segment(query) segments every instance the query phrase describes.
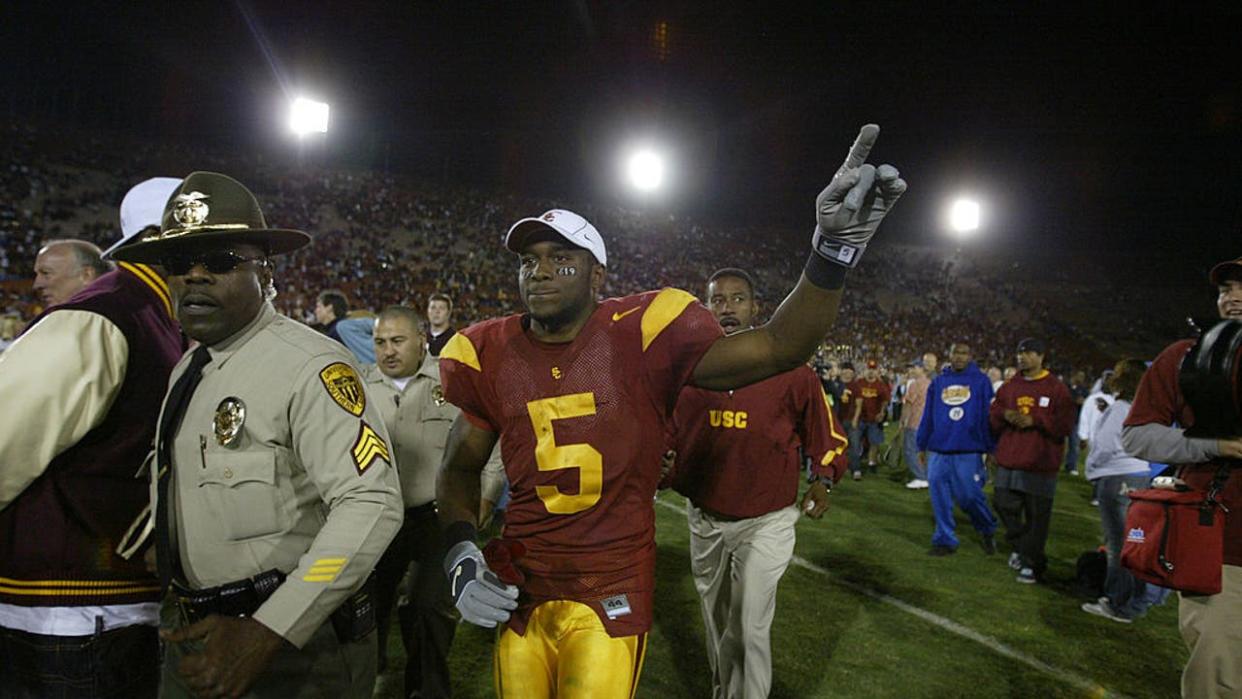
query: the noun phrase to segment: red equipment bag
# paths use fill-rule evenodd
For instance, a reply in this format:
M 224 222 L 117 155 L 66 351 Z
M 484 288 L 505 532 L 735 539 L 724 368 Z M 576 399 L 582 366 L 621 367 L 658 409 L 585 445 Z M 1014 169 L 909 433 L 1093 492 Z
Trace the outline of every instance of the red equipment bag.
M 1223 558 L 1224 507 L 1217 500 L 1220 487 L 1214 487 L 1209 491 L 1153 488 L 1129 491 L 1130 503 L 1126 519 L 1126 535 L 1121 554 L 1121 564 L 1139 579 L 1164 587 L 1184 592 L 1210 595 L 1220 593 Z

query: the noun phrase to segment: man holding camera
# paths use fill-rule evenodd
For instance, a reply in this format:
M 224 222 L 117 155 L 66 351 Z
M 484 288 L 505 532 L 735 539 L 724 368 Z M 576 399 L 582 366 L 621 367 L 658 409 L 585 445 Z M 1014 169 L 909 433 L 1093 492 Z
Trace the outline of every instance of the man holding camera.
M 1221 498 L 1226 509 L 1224 531 L 1224 561 L 1221 592 L 1215 595 L 1180 595 L 1179 629 L 1191 652 L 1182 677 L 1183 697 L 1236 697 L 1242 689 L 1242 472 L 1235 468 L 1229 474 Z M 1142 379 L 1123 430 L 1123 445 L 1129 454 L 1149 461 L 1181 465 L 1179 475 L 1191 488 L 1208 489 L 1222 459 L 1242 460 L 1242 436 L 1223 439 L 1186 437 L 1183 432 L 1195 424 L 1195 415 L 1179 388 L 1179 367 L 1195 341 L 1182 339 L 1161 352 Z M 1219 263 L 1210 271 L 1209 280 L 1218 290 L 1217 307 L 1221 320 L 1242 320 L 1242 258 Z

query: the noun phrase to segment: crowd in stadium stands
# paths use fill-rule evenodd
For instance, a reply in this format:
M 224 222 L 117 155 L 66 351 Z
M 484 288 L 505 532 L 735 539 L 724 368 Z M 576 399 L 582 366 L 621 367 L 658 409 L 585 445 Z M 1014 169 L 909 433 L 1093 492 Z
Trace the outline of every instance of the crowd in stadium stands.
M 192 168 L 226 170 L 253 187 L 271 224 L 311 231 L 315 244 L 278 262 L 282 287 L 276 303 L 280 311 L 312 323 L 315 294 L 330 287 L 345 290 L 353 308 L 374 310 L 409 299 L 417 303 L 436 290 L 453 295 L 459 325 L 518 309 L 512 261 L 499 243 L 510 222 L 557 205 L 580 211 L 608 237 L 611 255 L 606 293 L 615 296 L 668 285 L 699 291 L 714 267 L 737 266 L 754 272 L 761 300 L 781 299 L 800 261 L 786 241 L 793 232 L 709 227 L 694 221 L 581 202 L 535 201 L 411 181 L 375 172 L 289 167 L 258 155 L 239 156 L 98 137 L 55 140 L 25 128 L 7 126 L 0 152 L 0 314 L 29 319 L 40 309 L 27 287 L 36 253 L 44 240 L 63 237 L 88 239 L 104 247 L 116 238 L 115 207 L 126 188 L 143 178 Z M 1048 268 L 1028 269 L 1012 255 L 964 254 L 955 251 L 879 243 L 887 252 L 867 256 L 854 276 L 827 346 L 826 358 L 849 360 L 873 358 L 893 370 L 929 350 L 943 353 L 954 339 L 971 342 L 982 365 L 1012 365 L 1012 346 L 1027 335 L 1049 338 L 1053 367 L 1101 368 L 1123 353 L 1152 354 L 1167 338 L 1178 336 L 1179 315 L 1160 312 L 1160 297 L 1140 298 L 1143 289 L 1119 288 L 1096 270 L 1080 270 L 1071 261 Z M 1108 308 L 1143 305 L 1150 313 L 1107 313 Z
M 184 175 L 191 169 L 227 172 L 253 189 L 270 226 L 308 231 L 314 244 L 274 259 L 278 311 L 309 325 L 342 319 L 315 315 L 323 290 L 343 290 L 353 311 L 372 314 L 396 303 L 423 309 L 432 293 L 449 295 L 456 327 L 521 310 L 513 256 L 501 245 L 506 228 L 517 220 L 559 206 L 583 214 L 607 239 L 609 262 L 605 293 L 615 297 L 671 285 L 702 294 L 708 277 L 718 267 L 739 267 L 752 274 L 763 317 L 799 274 L 807 232 L 710 225 L 687 218 L 579 201 L 536 200 L 418 181 L 380 172 L 290 166 L 257 154 L 223 154 L 182 146 L 154 146 L 121 138 L 88 137 L 55 139 L 27 128 L 0 127 L 0 353 L 43 308 L 31 285 L 36 256 L 49 239 L 83 239 L 106 248 L 118 238 L 117 205 L 130 185 L 151 176 Z M 929 353 L 927 380 L 946 365 L 952 343 L 968 344 L 981 370 L 976 385 L 999 387 L 1013 374 L 1019 338 L 1049 347 L 1047 366 L 1063 377 L 1067 416 L 1103 396 L 1093 378 L 1122 355 L 1150 359 L 1167 341 L 1184 335 L 1179 311 L 1196 305 L 1185 289 L 1126 283 L 1124 273 L 1084 256 L 1048 261 L 1007 250 L 964 251 L 879 241 L 850 276 L 837 321 L 814 359 L 827 392 L 842 406 L 842 394 L 856 393 L 849 381 L 877 363 L 892 397 L 881 395 L 880 422 L 900 419 L 905 392 L 925 374 L 910 367 Z M 865 439 L 872 469 L 885 433 L 852 430 L 854 479 L 860 479 Z M 1079 440 L 1088 445 L 1081 427 L 1071 436 L 1068 457 L 1054 444 L 1056 467 L 1076 468 Z M 929 472 L 917 463 L 916 448 L 907 448 L 902 458 L 915 476 L 907 488 L 928 488 Z M 1102 598 L 1082 609 L 1124 623 Z M 986 553 L 996 552 L 992 529 L 979 528 Z M 1020 582 L 1034 582 L 1038 571 L 1017 567 Z M 918 419 L 902 422 L 907 441 L 916 435 Z M 936 556 L 957 549 L 933 540 Z M 1159 594 L 1136 602 L 1137 615 Z M 7 356 L 19 356 L 25 341 Z

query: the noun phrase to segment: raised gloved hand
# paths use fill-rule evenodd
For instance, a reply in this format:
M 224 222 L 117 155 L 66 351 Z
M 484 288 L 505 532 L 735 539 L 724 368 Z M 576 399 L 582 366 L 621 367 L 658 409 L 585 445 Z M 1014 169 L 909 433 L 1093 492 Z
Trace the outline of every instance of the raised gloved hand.
M 813 250 L 826 259 L 849 268 L 855 267 L 881 221 L 907 187 L 896 168 L 887 164 L 876 167 L 865 162 L 878 136 L 879 126 L 872 124 L 863 126 L 846 159 L 829 184 L 818 196 L 816 202 L 816 228 L 812 242 Z
M 517 607 L 518 590 L 516 586 L 502 582 L 489 568 L 481 551 L 473 541 L 462 541 L 452 547 L 445 558 L 446 571 L 455 605 L 466 621 L 483 627 L 494 628 L 497 624 L 506 622 L 510 616 L 510 612 Z

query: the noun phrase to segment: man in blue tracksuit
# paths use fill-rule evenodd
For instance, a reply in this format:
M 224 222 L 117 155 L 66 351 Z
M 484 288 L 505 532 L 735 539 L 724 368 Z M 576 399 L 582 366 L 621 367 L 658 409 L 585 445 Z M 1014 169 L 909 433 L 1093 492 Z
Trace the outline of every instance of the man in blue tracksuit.
M 939 556 L 955 553 L 959 543 L 955 534 L 954 503 L 968 514 L 974 527 L 982 536 L 982 547 L 988 556 L 995 552 L 994 534 L 998 522 L 989 507 L 982 488 L 986 472 L 983 465 L 983 455 L 993 450 L 989 419 L 989 407 L 993 397 L 992 383 L 973 360 L 969 345 L 959 342 L 953 345 L 950 352 L 950 366 L 934 378 L 928 389 L 923 415 L 916 437 L 920 462 L 927 465 L 930 496 L 935 520 L 935 529 L 929 554 Z

